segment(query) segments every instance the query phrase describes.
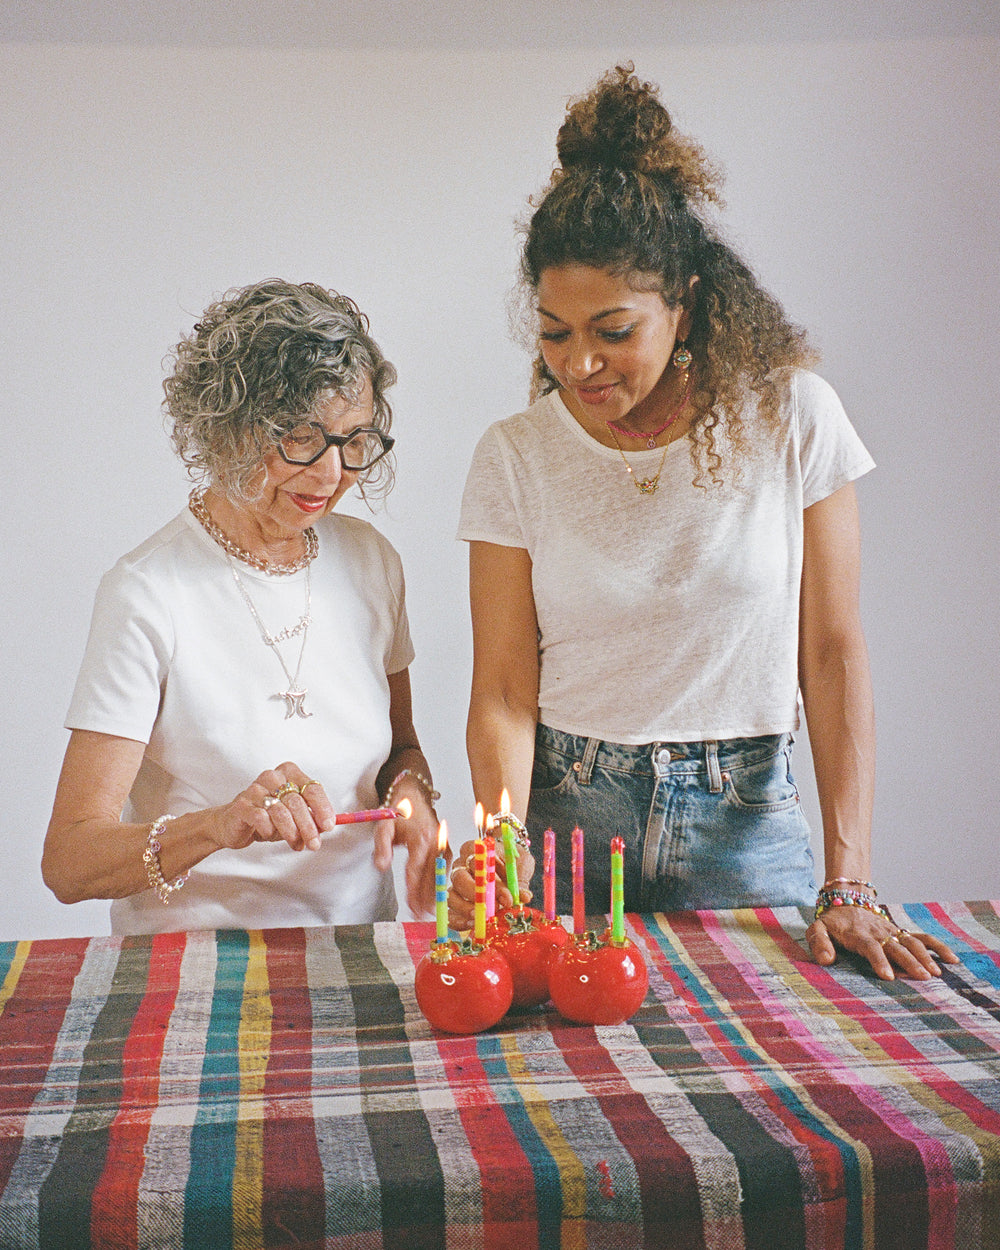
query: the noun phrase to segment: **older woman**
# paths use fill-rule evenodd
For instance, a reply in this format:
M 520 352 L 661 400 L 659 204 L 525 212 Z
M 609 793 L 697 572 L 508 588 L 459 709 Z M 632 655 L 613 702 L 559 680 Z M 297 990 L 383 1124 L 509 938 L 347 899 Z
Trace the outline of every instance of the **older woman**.
M 86 652 L 66 723 L 71 733 L 44 848 L 43 877 L 62 902 L 109 897 L 115 932 L 369 922 L 395 916 L 392 844 L 407 846 L 407 902 L 417 912 L 432 906 L 437 826 L 430 773 L 412 724 L 408 667 L 412 659 L 400 562 L 391 545 L 367 522 L 333 512 L 347 490 L 377 491 L 391 483 L 388 388 L 396 378 L 353 301 L 315 285 L 268 281 L 232 292 L 212 305 L 175 351 L 175 368 L 164 384 L 175 447 L 201 485 L 179 515 L 116 564 L 101 582 Z M 410 818 L 336 824 L 335 813 L 410 803 Z

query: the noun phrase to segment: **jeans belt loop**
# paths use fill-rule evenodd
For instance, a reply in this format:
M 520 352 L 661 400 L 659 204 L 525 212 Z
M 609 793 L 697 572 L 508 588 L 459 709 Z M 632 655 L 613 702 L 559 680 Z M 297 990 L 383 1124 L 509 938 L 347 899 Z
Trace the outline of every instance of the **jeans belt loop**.
M 710 740 L 705 743 L 705 757 L 709 783 L 709 792 L 715 794 L 723 793 L 723 784 L 718 755 L 718 741 Z
M 601 740 L 594 738 L 588 738 L 586 742 L 582 757 L 576 766 L 578 784 L 583 785 L 590 784 L 598 750 Z

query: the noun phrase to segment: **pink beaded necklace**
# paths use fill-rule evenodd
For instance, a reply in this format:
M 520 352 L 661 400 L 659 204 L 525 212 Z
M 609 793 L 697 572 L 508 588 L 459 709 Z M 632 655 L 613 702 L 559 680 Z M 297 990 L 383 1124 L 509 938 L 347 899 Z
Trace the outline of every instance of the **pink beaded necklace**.
M 678 404 L 661 426 L 651 432 L 638 432 L 627 429 L 611 421 L 606 423 L 610 429 L 632 439 L 645 439 L 648 449 L 655 449 L 657 437 L 670 427 L 678 419 L 685 407 L 690 396 L 692 381 L 689 375 L 682 397 Z

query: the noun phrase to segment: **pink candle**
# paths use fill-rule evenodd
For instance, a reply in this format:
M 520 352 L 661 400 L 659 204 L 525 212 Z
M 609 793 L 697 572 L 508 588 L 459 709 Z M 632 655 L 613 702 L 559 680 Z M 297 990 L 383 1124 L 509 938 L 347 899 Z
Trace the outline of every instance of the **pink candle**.
M 555 835 L 553 829 L 547 829 L 544 834 L 543 867 L 544 895 L 544 913 L 547 920 L 555 920 Z
M 586 928 L 584 894 L 584 858 L 583 831 L 577 826 L 572 833 L 572 859 L 571 863 L 573 891 L 573 930 L 575 934 L 582 934 Z
M 335 814 L 334 825 L 373 822 L 400 817 L 407 819 L 412 815 L 412 804 L 405 798 L 400 801 L 398 809 L 387 807 Z
M 494 917 L 496 910 L 495 892 L 496 874 L 495 851 L 495 837 L 491 834 L 487 834 L 485 838 L 486 848 L 486 880 L 485 899 L 486 915 L 487 919 Z

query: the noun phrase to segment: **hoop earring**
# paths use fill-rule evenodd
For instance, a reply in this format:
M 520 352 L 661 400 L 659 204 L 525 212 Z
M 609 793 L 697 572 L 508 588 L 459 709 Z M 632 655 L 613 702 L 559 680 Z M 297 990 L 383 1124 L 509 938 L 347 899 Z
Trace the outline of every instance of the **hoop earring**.
M 672 365 L 679 370 L 685 370 L 689 368 L 693 361 L 693 357 L 690 351 L 686 347 L 684 342 L 679 342 L 675 348 L 671 358 Z

